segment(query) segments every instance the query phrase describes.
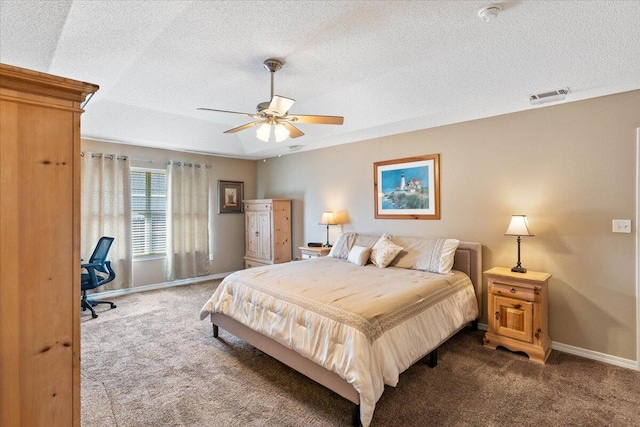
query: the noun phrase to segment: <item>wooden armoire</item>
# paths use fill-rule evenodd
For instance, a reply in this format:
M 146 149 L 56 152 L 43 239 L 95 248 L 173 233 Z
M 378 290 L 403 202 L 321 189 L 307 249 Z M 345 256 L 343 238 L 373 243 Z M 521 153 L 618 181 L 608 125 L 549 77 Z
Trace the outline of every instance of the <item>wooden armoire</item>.
M 80 146 L 80 127 L 81 105 L 88 95 L 98 90 L 98 86 L 3 64 L 0 64 L 0 425 L 8 427 L 27 426 L 80 426 Z
M 256 200 L 244 200 L 245 220 L 245 268 L 288 262 L 292 260 L 291 237 L 291 199 L 258 199 Z

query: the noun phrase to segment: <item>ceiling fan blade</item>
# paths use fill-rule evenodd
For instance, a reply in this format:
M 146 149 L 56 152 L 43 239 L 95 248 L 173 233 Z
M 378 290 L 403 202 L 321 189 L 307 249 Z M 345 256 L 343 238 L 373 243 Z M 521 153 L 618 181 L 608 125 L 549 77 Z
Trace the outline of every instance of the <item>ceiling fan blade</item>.
M 197 110 L 201 110 L 217 112 L 226 113 L 236 114 L 243 115 L 254 118 L 260 118 L 260 116 L 256 114 L 252 113 L 248 113 L 232 111 L 213 109 L 209 108 L 205 108 L 199 107 L 201 108 L 197 108 Z
M 286 114 L 296 101 L 289 98 L 283 97 L 276 95 L 274 95 L 269 105 L 268 110 L 269 112 L 278 116 L 282 116 Z
M 255 126 L 259 124 L 265 123 L 265 122 L 261 120 L 259 121 L 251 122 L 228 130 L 223 132 L 226 133 L 235 133 L 249 128 Z
M 323 124 L 342 125 L 345 119 L 341 116 L 332 116 L 310 115 L 287 115 L 287 118 L 292 119 L 292 121 L 296 123 L 313 124 Z
M 292 125 L 288 122 L 280 122 L 280 124 L 284 125 L 289 131 L 289 137 L 292 138 L 296 138 L 304 135 L 304 133 L 294 126 Z

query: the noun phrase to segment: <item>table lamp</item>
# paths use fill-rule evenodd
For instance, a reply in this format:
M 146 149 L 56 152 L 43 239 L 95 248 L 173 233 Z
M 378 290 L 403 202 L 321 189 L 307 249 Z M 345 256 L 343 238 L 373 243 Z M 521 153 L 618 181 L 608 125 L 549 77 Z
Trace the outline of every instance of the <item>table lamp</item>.
M 526 215 L 512 215 L 511 221 L 507 230 L 505 233 L 505 236 L 517 236 L 517 249 L 518 256 L 517 261 L 517 265 L 510 270 L 513 272 L 522 273 L 526 273 L 527 270 L 521 266 L 520 257 L 520 250 L 521 236 L 530 237 L 535 236 L 530 232 L 526 218 Z
M 318 224 L 321 225 L 326 225 L 327 240 L 323 247 L 332 247 L 329 243 L 329 225 L 337 225 L 334 215 L 332 211 L 327 211 L 323 212 L 322 216 Z

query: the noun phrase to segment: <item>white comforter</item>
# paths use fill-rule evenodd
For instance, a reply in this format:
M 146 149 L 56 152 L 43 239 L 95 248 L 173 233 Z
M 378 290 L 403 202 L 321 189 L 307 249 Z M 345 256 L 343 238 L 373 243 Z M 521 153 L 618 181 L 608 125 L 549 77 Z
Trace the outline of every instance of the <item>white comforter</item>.
M 396 386 L 399 374 L 439 345 L 478 315 L 477 302 L 471 280 L 461 272 L 444 275 L 397 268 L 380 269 L 374 266 L 357 266 L 340 259 L 325 257 L 309 260 L 249 269 L 236 272 L 225 278 L 201 312 L 201 320 L 211 313 L 222 313 L 269 337 L 341 376 L 360 393 L 361 424 L 366 427 L 370 424 L 376 403 L 382 394 L 385 385 Z

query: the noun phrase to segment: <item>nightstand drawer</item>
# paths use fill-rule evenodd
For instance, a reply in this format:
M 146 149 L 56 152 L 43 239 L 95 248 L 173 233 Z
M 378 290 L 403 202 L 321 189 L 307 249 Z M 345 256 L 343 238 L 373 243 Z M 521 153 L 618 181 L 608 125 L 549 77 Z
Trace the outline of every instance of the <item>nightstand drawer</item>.
M 527 288 L 516 286 L 500 283 L 493 282 L 492 290 L 494 295 L 498 295 L 507 297 L 526 301 L 535 302 L 539 301 L 539 295 L 535 288 Z
M 310 259 L 326 256 L 330 253 L 331 247 L 312 247 L 304 246 L 299 248 L 301 255 L 301 260 Z

